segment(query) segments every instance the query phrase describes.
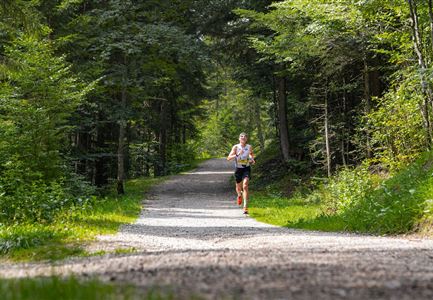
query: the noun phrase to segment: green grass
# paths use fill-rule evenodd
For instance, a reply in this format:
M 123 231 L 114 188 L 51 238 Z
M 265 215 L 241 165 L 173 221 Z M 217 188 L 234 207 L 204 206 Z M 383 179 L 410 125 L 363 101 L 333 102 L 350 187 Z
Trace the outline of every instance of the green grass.
M 284 197 L 282 193 L 274 192 L 289 182 L 285 177 L 280 183 L 267 186 L 265 191 L 254 192 L 254 185 L 250 206 L 251 216 L 260 221 L 276 225 L 302 229 L 328 231 L 345 231 L 386 235 L 414 233 L 421 233 L 429 236 L 433 231 L 433 151 L 421 155 L 419 159 L 394 174 L 379 175 L 371 172 L 368 167 L 363 166 L 353 169 L 342 169 L 325 183 L 317 185 L 308 192 L 309 188 L 297 187 L 302 193 L 295 190 L 290 197 Z
M 48 277 L 50 278 L 18 279 L 0 279 L 0 294 L 2 300 L 56 300 L 60 299 L 65 300 L 109 300 L 114 299 L 118 300 L 137 299 L 157 300 L 174 299 L 172 293 L 163 292 L 157 289 L 151 289 L 147 291 L 142 291 L 130 285 L 119 285 L 104 283 L 96 279 L 84 280 L 79 280 L 75 277 L 71 277 L 64 279 L 57 277 Z
M 83 246 L 94 239 L 96 235 L 111 234 L 116 233 L 121 225 L 134 222 L 142 209 L 141 203 L 145 193 L 152 186 L 166 179 L 166 177 L 157 178 L 142 178 L 125 181 L 125 195 L 119 196 L 113 189 L 107 196 L 96 198 L 92 201 L 91 205 L 79 210 L 66 211 L 57 216 L 53 223 L 45 224 L 22 224 L 11 226 L 0 225 L 0 259 L 6 259 L 14 261 L 45 260 L 58 260 L 73 256 L 84 256 L 103 255 L 108 253 L 101 251 L 89 253 L 84 250 Z M 177 166 L 177 171 L 181 172 L 193 169 L 206 159 L 195 159 L 187 164 Z M 118 254 L 130 253 L 136 250 L 128 249 L 117 249 L 112 252 Z
M 250 203 L 250 215 L 259 221 L 279 226 L 283 226 L 291 228 L 326 231 L 342 231 L 345 227 L 340 217 L 327 217 L 323 215 L 323 205 L 307 202 L 301 198 L 297 197 L 290 198 L 264 192 L 256 192 L 251 196 Z
M 83 250 L 83 244 L 92 240 L 99 234 L 112 234 L 117 232 L 120 225 L 133 222 L 138 216 L 142 208 L 141 203 L 145 192 L 154 184 L 160 182 L 163 178 L 147 178 L 143 179 L 136 179 L 127 181 L 125 187 L 127 194 L 120 197 L 113 192 L 101 199 L 96 199 L 92 205 L 80 211 L 65 212 L 58 216 L 52 224 L 24 224 L 6 227 L 0 227 L 0 257 L 16 261 L 39 260 L 57 260 L 72 256 L 81 256 L 94 255 Z
M 432 203 L 433 195 L 433 152 L 422 154 L 419 159 L 404 168 L 379 184 L 376 188 L 371 190 L 361 199 L 346 209 L 341 214 L 347 224 L 349 230 L 353 231 L 366 232 L 380 234 L 398 234 L 413 233 L 425 230 L 427 225 L 431 225 L 431 219 L 433 215 Z

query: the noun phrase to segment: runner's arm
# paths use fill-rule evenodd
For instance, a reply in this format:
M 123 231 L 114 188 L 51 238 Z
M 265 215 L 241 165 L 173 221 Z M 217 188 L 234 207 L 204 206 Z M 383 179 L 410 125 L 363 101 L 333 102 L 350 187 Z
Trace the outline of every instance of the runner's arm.
M 236 153 L 236 146 L 233 146 L 233 147 L 230 153 L 227 158 L 228 161 L 232 160 L 237 156 Z
M 250 145 L 250 152 L 249 156 L 252 164 L 255 164 L 255 160 L 254 156 L 256 155 L 254 155 L 252 147 Z

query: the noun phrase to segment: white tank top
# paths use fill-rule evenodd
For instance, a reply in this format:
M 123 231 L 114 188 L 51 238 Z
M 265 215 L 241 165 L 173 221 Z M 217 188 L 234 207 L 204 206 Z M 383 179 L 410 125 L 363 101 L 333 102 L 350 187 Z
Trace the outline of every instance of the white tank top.
M 243 148 L 241 144 L 237 144 L 236 147 L 236 154 L 238 155 L 235 160 L 235 166 L 238 168 L 244 168 L 250 166 L 249 161 L 250 149 L 252 147 L 248 144 L 247 143 Z M 240 154 L 242 148 L 244 150 L 241 156 Z

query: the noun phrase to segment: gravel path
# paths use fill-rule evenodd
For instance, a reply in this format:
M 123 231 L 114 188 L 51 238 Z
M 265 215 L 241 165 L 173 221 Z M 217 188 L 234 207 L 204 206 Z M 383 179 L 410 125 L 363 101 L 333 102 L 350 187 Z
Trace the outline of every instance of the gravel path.
M 231 165 L 220 159 L 213 159 L 202 164 L 196 170 L 176 176 L 154 188 L 144 204 L 145 208 L 137 222 L 123 227 L 119 233 L 113 236 L 101 236 L 93 249 L 113 249 L 121 247 L 135 247 L 138 252 L 130 254 L 105 256 L 71 260 L 50 265 L 46 264 L 25 264 L 0 266 L 1 277 L 16 277 L 74 273 L 83 276 L 97 276 L 104 280 L 133 283 L 143 289 L 155 286 L 172 291 L 179 299 L 188 299 L 193 295 L 211 299 L 397 299 L 433 299 L 433 240 L 373 237 L 349 234 L 310 232 L 277 227 L 261 223 L 243 214 L 234 202 L 233 185 L 230 181 Z

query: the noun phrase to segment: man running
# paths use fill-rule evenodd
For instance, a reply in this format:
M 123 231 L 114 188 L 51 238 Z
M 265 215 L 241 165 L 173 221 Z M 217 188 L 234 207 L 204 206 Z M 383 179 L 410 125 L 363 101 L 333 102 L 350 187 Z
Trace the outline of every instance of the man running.
M 239 144 L 233 146 L 231 151 L 227 158 L 228 161 L 235 159 L 235 164 L 236 168 L 235 173 L 236 184 L 237 200 L 238 205 L 242 205 L 243 201 L 243 208 L 244 214 L 248 214 L 248 198 L 249 200 L 248 188 L 249 180 L 251 176 L 251 169 L 250 165 L 255 163 L 253 151 L 251 145 L 246 143 L 248 138 L 246 133 L 241 133 L 239 136 Z

